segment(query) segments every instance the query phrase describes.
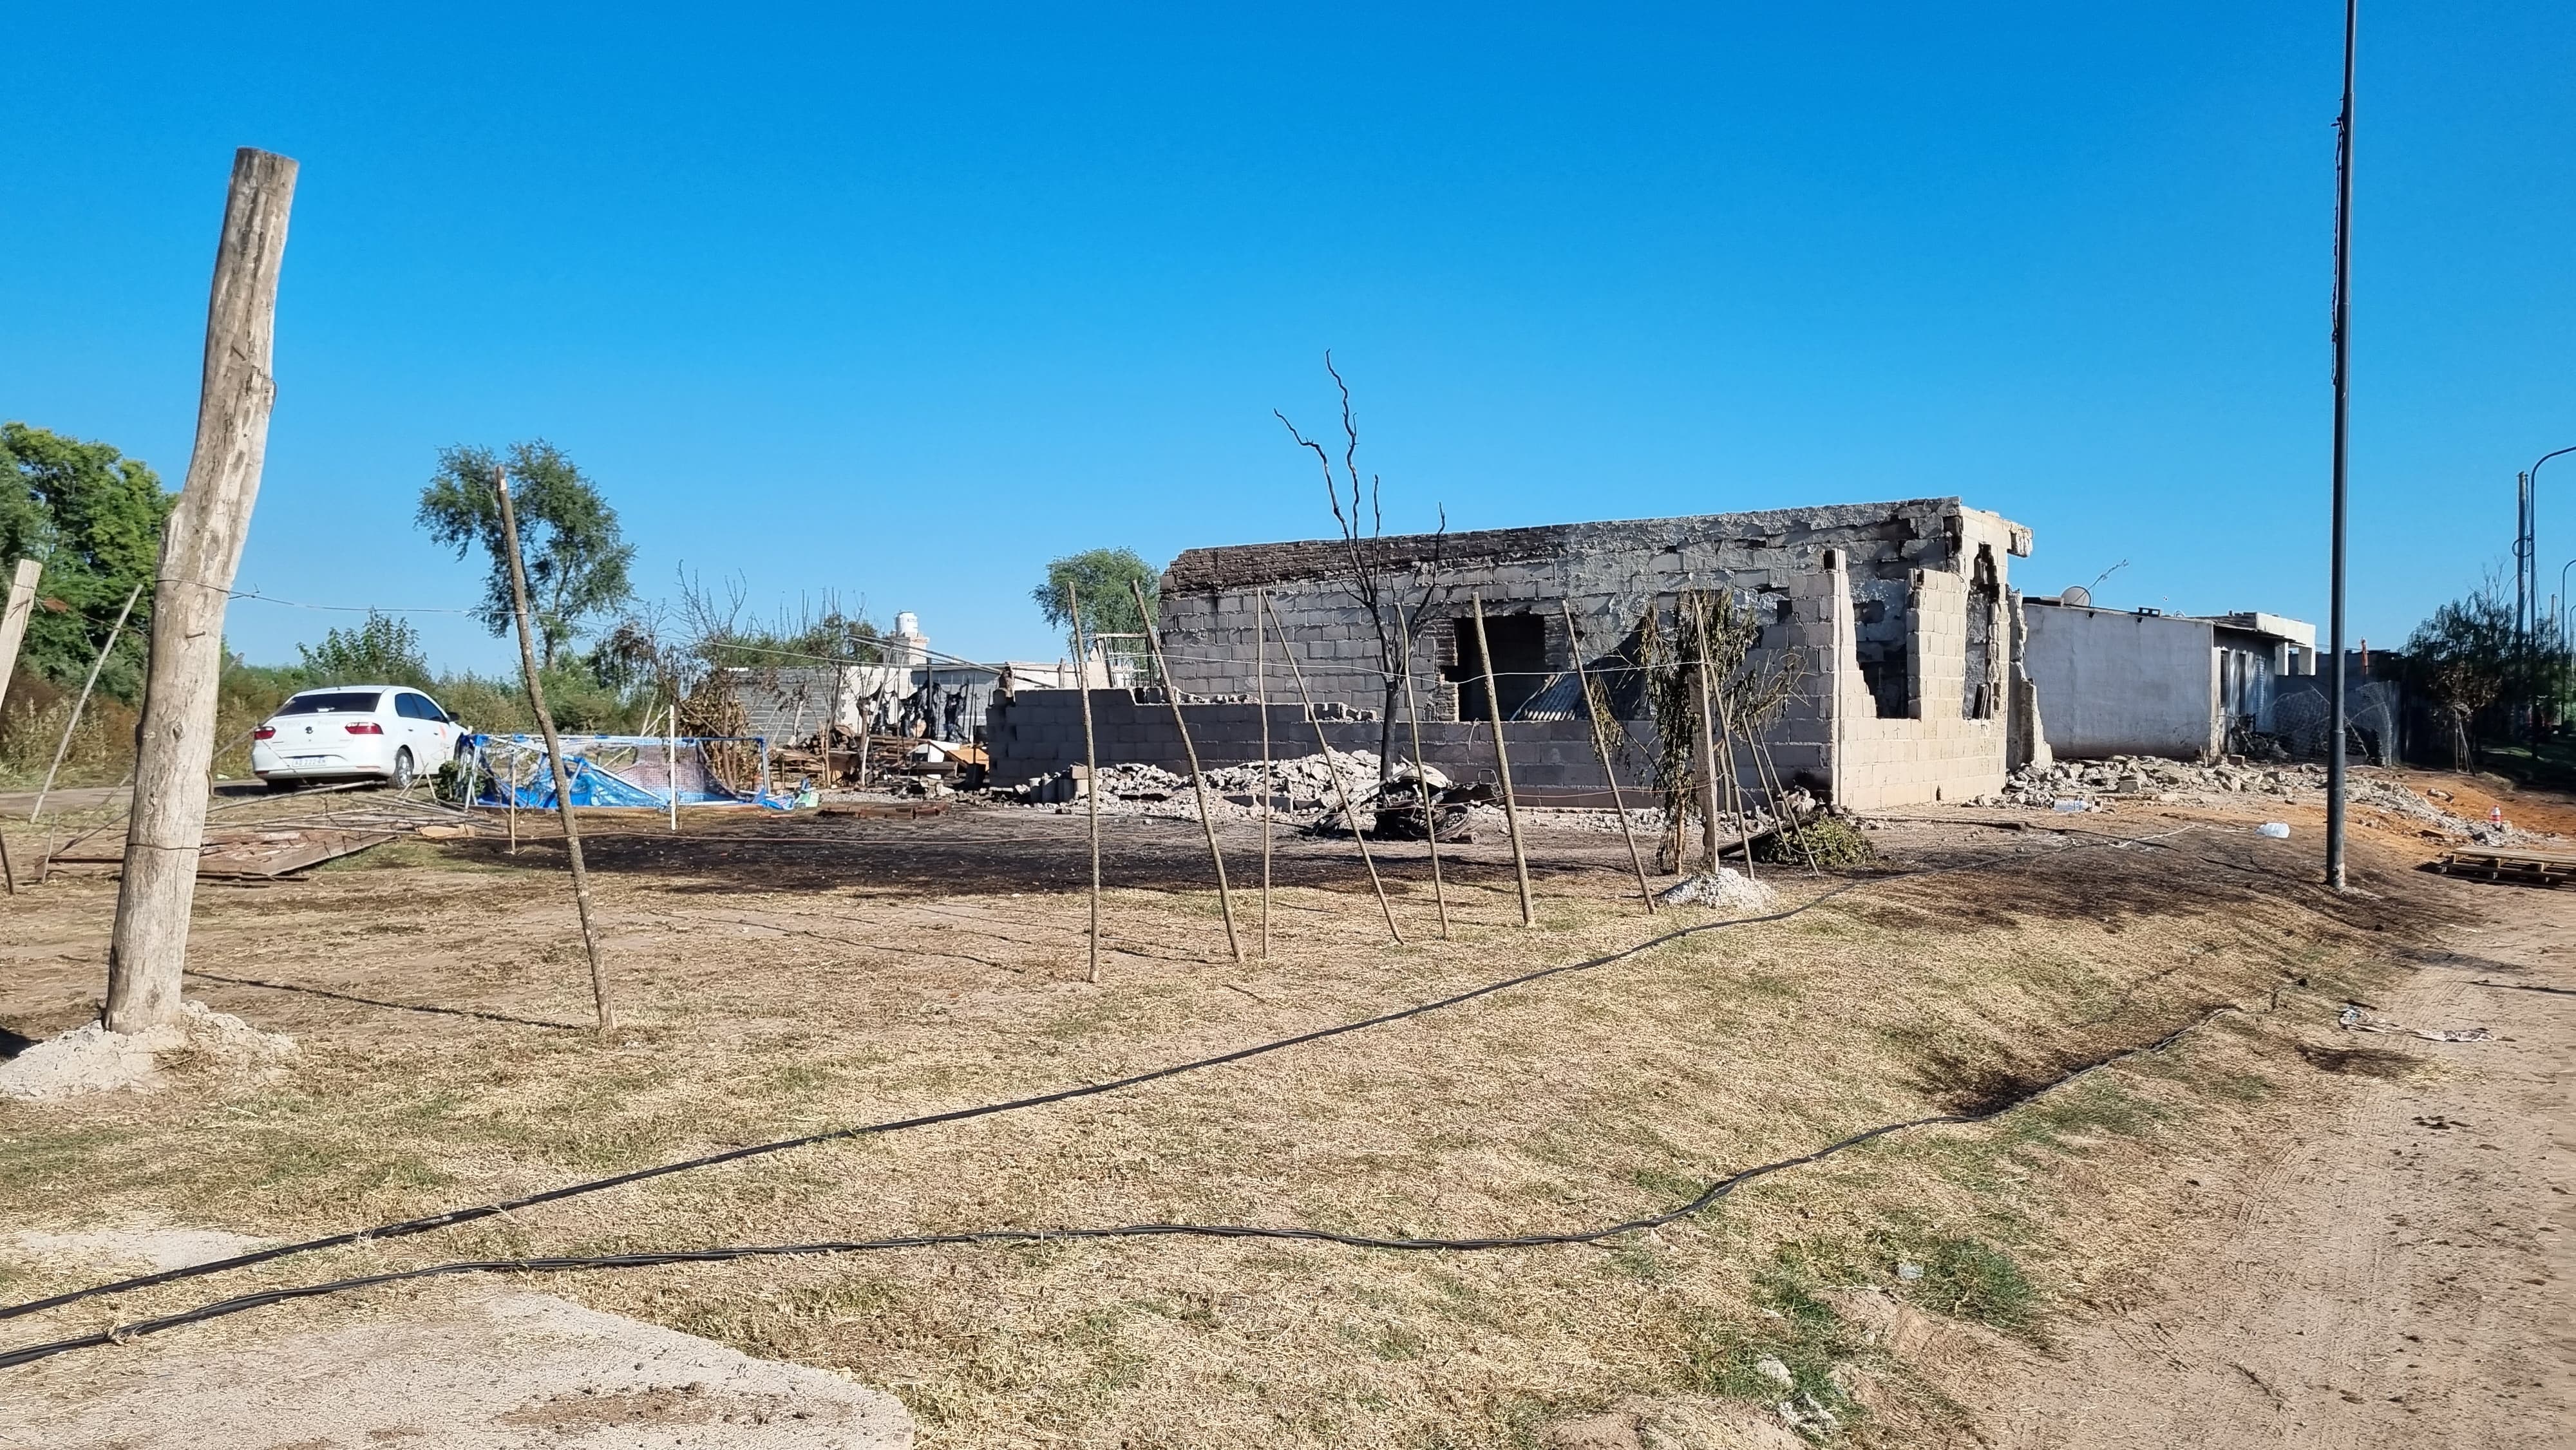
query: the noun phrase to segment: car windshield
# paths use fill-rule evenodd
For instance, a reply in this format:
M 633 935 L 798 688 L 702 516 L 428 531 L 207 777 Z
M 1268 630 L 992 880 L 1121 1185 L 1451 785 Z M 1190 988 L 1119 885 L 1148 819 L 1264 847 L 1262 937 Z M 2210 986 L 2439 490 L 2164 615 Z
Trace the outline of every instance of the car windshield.
M 300 695 L 290 699 L 276 712 L 281 716 L 309 714 L 368 713 L 375 711 L 381 698 L 380 691 L 328 691 Z

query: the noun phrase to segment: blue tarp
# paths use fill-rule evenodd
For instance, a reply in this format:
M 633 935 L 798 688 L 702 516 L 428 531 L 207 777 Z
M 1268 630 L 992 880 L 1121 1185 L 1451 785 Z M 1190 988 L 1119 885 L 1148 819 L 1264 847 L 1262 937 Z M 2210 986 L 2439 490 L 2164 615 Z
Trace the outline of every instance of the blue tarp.
M 675 792 L 680 805 L 737 804 L 791 810 L 793 800 L 768 790 L 765 738 L 680 737 L 675 758 L 671 742 L 659 737 L 602 735 L 561 735 L 573 804 L 577 807 L 668 808 Z M 554 777 L 541 736 L 474 735 L 461 762 L 475 773 L 475 805 L 544 810 L 556 808 Z M 747 792 L 729 788 L 709 763 L 708 746 L 742 747 L 758 755 L 758 782 Z

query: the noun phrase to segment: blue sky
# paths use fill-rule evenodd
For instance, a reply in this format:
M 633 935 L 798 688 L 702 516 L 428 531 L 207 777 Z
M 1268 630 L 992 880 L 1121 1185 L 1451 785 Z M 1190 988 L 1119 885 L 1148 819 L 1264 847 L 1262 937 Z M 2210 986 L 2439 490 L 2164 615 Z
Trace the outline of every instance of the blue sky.
M 0 414 L 123 446 L 178 482 L 191 434 L 210 254 L 232 147 L 258 144 L 302 161 L 278 330 L 279 402 L 242 586 L 304 602 L 462 610 L 474 576 L 412 528 L 412 506 L 440 445 L 546 436 L 585 464 L 624 516 L 645 591 L 738 575 L 762 609 L 832 592 L 880 617 L 915 609 L 938 647 L 989 658 L 1058 652 L 1026 595 L 1052 554 L 1124 543 L 1161 562 L 1185 546 L 1327 533 L 1317 480 L 1269 414 L 1328 424 L 1327 346 L 1351 376 L 1394 526 L 1480 527 L 1955 493 L 2036 529 L 2015 583 L 2050 593 L 2128 561 L 2099 592 L 2111 604 L 2324 616 L 2328 286 L 2340 6 L 2305 4 L 1045 9 L 988 6 L 941 16 L 626 6 L 539 16 L 531 8 L 41 7 L 12 17 L 0 111 L 14 172 L 0 243 Z M 2574 442 L 2576 7 L 2371 2 L 2365 15 L 2355 286 L 2354 633 L 2387 645 L 2508 552 L 2515 470 Z M 227 632 L 252 659 L 283 659 L 340 616 L 245 602 Z M 501 666 L 510 655 L 458 613 L 414 616 L 443 662 Z M 2576 551 L 2576 457 L 2543 487 L 2545 572 Z

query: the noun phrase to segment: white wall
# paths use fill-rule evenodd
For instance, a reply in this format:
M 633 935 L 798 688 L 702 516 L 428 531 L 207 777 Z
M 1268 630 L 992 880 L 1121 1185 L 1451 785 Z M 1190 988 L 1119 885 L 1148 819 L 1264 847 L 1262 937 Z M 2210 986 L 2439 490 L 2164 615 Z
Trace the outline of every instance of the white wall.
M 2044 737 L 2056 756 L 2081 758 L 2131 753 L 2201 760 L 2214 752 L 2215 696 L 2213 628 L 2205 621 L 2031 602 L 2026 605 L 2026 669 L 2036 691 Z

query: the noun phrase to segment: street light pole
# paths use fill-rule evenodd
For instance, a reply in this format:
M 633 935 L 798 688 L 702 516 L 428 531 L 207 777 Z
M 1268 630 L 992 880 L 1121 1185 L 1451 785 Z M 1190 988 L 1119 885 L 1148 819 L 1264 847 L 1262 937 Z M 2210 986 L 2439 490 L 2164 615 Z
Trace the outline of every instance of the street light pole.
M 2332 331 L 2333 387 L 2330 577 L 2330 730 L 2328 742 L 2328 812 L 2325 874 L 2328 887 L 2339 892 L 2346 886 L 2345 841 L 2346 747 L 2347 719 L 2345 634 L 2348 399 L 2349 270 L 2357 0 L 2346 0 L 2343 102 L 2338 122 L 2337 199 Z
M 2517 572 L 2517 605 L 2516 628 L 2527 643 L 2536 630 L 2538 610 L 2536 529 L 2539 474 L 2542 465 L 2554 458 L 2576 452 L 2576 444 L 2541 456 L 2519 480 L 2518 525 L 2514 550 Z

